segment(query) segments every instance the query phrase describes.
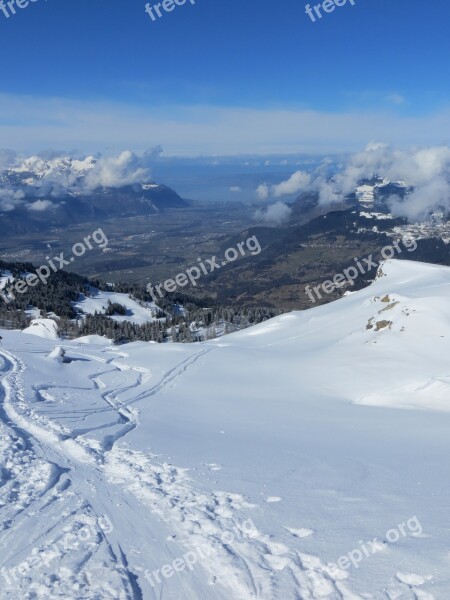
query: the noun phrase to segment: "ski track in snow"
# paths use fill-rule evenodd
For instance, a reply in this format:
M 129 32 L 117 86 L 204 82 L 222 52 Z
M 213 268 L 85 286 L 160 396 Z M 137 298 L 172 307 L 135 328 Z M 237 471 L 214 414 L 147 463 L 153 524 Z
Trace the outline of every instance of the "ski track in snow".
M 106 436 L 101 443 L 88 437 L 89 429 L 73 430 L 37 413 L 26 399 L 22 380 L 25 364 L 7 351 L 0 351 L 0 373 L 3 379 L 0 394 L 0 465 L 0 515 L 3 532 L 10 533 L 2 543 L 5 547 L 16 531 L 25 526 L 28 511 L 37 514 L 45 508 L 59 505 L 76 497 L 78 507 L 65 510 L 64 517 L 73 521 L 76 531 L 80 510 L 98 519 L 101 515 L 86 493 L 87 488 L 98 492 L 117 485 L 135 500 L 133 508 L 140 511 L 139 520 L 144 521 L 146 511 L 150 511 L 176 533 L 174 537 L 181 546 L 177 555 L 197 547 L 204 557 L 196 568 L 207 572 L 210 598 L 304 600 L 359 600 L 376 597 L 367 593 L 361 595 L 351 590 L 346 581 L 349 573 L 341 570 L 332 572 L 319 558 L 299 551 L 300 539 L 315 532 L 308 529 L 289 529 L 296 539 L 291 548 L 258 531 L 247 536 L 242 525 L 250 511 L 257 509 L 240 495 L 221 491 L 205 491 L 196 486 L 185 469 L 158 463 L 155 455 L 131 449 L 124 441 L 128 433 L 139 426 L 139 414 L 132 404 L 160 393 L 215 347 L 204 348 L 165 373 L 154 386 L 145 388 L 150 375 L 145 369 L 132 368 L 114 358 L 104 359 L 74 348 L 77 354 L 105 365 L 105 370 L 89 376 L 91 388 L 101 395 L 107 411 L 114 411 L 121 426 L 114 435 Z M 98 533 L 92 547 L 70 552 L 70 560 L 77 565 L 68 569 L 62 557 L 53 568 L 54 580 L 34 583 L 29 579 L 20 585 L 21 598 L 125 599 L 164 598 L 163 588 L 153 590 L 143 578 L 144 564 L 127 556 L 125 545 L 109 540 L 107 532 Z M 432 600 L 432 596 L 420 591 L 421 577 L 413 574 L 397 574 L 384 595 L 385 600 Z M 101 377 L 131 370 L 137 373 L 135 382 L 112 390 Z M 28 546 L 39 547 L 43 540 L 55 542 L 56 526 L 50 523 L 35 539 L 33 531 Z M 62 386 L 33 386 L 37 401 L 53 403 L 52 390 Z M 243 533 L 232 545 L 223 542 L 223 534 L 234 530 Z M 76 469 L 80 462 L 90 474 L 89 480 L 81 481 Z M 0 598 L 16 600 L 15 591 L 9 592 L 0 587 Z M 103 514 L 114 514 L 114 507 L 102 504 Z M 126 392 L 135 393 L 124 404 L 119 397 Z M 91 562 L 97 575 L 92 577 Z M 245 511 L 246 516 L 240 518 L 239 511 Z M 102 550 L 103 554 L 97 562 L 96 557 Z M 282 500 L 274 497 L 266 502 Z
M 137 598 L 133 590 L 131 575 L 123 564 L 114 558 L 114 552 L 105 532 L 93 529 L 90 543 L 68 548 L 66 536 L 71 535 L 72 539 L 81 528 L 88 523 L 92 526 L 102 515 L 96 512 L 85 498 L 73 498 L 79 495 L 74 488 L 72 477 L 76 475 L 76 470 L 71 468 L 71 458 L 83 459 L 83 453 L 73 452 L 74 447 L 60 443 L 65 437 L 58 435 L 56 425 L 48 432 L 38 423 L 28 420 L 28 411 L 20 376 L 25 368 L 23 362 L 2 350 L 0 354 L 0 371 L 2 378 L 0 413 L 1 425 L 0 447 L 2 468 L 0 515 L 2 522 L 2 558 L 12 541 L 16 544 L 20 538 L 25 551 L 20 560 L 12 561 L 14 565 L 28 565 L 24 577 L 13 576 L 8 569 L 3 577 L 0 593 L 1 599 L 34 598 L 44 598 L 52 600 L 58 598 L 98 598 L 127 600 Z M 47 556 L 48 576 L 32 577 L 35 556 Z M 30 516 L 39 516 L 43 514 L 48 518 L 38 520 L 38 525 L 29 529 L 27 522 Z M 59 516 L 55 516 L 63 503 L 68 505 Z M 64 523 L 63 531 L 58 527 L 61 516 Z M 97 554 L 100 560 L 93 564 Z M 109 565 L 104 561 L 109 558 Z

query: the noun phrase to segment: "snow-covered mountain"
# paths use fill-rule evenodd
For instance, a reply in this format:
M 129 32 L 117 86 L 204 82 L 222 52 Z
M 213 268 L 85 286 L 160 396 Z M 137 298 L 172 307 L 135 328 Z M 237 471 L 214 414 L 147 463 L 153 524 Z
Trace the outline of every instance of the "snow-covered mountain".
M 4 185 L 13 184 L 20 184 L 31 187 L 38 187 L 42 182 L 47 181 L 66 183 L 68 185 L 72 185 L 86 177 L 89 172 L 94 169 L 98 161 L 94 156 L 88 156 L 81 160 L 70 156 L 63 156 L 47 159 L 37 156 L 33 156 L 18 160 L 16 164 L 7 168 L 4 172 L 0 174 L 0 183 Z
M 392 182 L 377 177 L 372 180 L 367 180 L 363 182 L 356 188 L 355 197 L 358 203 L 358 216 L 367 219 L 367 223 L 362 223 L 358 230 L 360 233 L 376 231 L 379 226 L 379 221 L 388 221 L 392 222 L 384 223 L 382 228 L 388 236 L 393 238 L 406 237 L 417 240 L 436 238 L 440 238 L 447 244 L 450 240 L 450 216 L 445 210 L 430 212 L 425 219 L 410 222 L 404 219 L 397 219 L 390 208 L 393 197 L 401 202 L 408 201 L 408 195 L 413 192 L 413 188 L 406 185 L 404 181 Z
M 318 191 L 307 191 L 301 194 L 293 204 L 291 222 L 302 224 L 309 222 L 313 219 L 331 212 L 357 209 L 367 213 L 387 215 L 394 218 L 391 212 L 391 202 L 393 198 L 402 203 L 412 191 L 412 188 L 402 181 L 393 182 L 376 175 L 370 178 L 361 179 L 350 193 L 341 195 L 339 202 L 323 202 Z
M 448 466 L 450 411 L 450 268 L 404 261 L 389 261 L 381 267 L 376 281 L 369 287 L 322 307 L 286 314 L 239 333 L 203 344 L 165 345 L 134 343 L 119 347 L 90 343 L 52 341 L 18 332 L 1 332 L 0 450 L 1 598 L 137 599 L 276 600 L 446 600 L 449 592 Z
M 409 190 L 405 182 L 401 181 L 395 182 L 391 182 L 385 178 L 375 177 L 373 179 L 361 181 L 355 191 L 356 200 L 365 208 L 381 208 L 385 210 L 389 208 L 387 204 L 388 200 L 394 195 L 403 199 Z
M 144 159 L 129 152 L 124 152 L 116 157 L 99 157 L 89 156 L 78 158 L 69 155 L 47 158 L 36 156 L 17 158 L 0 172 L 0 224 L 7 233 L 24 233 L 54 226 L 70 225 L 88 220 L 109 218 L 114 216 L 154 214 L 167 209 L 187 207 L 187 203 L 177 193 L 166 186 L 154 182 Z

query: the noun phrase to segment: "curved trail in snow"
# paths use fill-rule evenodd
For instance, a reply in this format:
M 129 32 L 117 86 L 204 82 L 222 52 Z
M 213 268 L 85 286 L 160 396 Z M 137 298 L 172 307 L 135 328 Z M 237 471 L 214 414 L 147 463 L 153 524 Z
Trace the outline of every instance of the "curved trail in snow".
M 0 374 L 2 378 L 0 393 L 0 450 L 14 466 L 11 473 L 2 473 L 0 492 L 8 492 L 6 504 L 0 503 L 0 516 L 4 529 L 1 547 L 6 548 L 17 538 L 29 549 L 54 538 L 66 518 L 76 519 L 80 512 L 97 519 L 107 514 L 112 523 L 120 524 L 119 529 L 103 534 L 88 556 L 83 551 L 76 559 L 77 568 L 68 576 L 70 585 L 80 587 L 76 600 L 95 598 L 137 600 L 172 597 L 164 580 L 160 586 L 152 587 L 143 577 L 148 561 L 135 550 L 146 549 L 149 541 L 155 539 L 153 524 L 148 522 L 149 513 L 157 518 L 176 541 L 166 542 L 164 548 L 172 556 L 178 557 L 194 547 L 200 550 L 194 588 L 188 575 L 182 574 L 178 582 L 178 592 L 182 589 L 183 599 L 231 600 L 361 600 L 370 596 L 356 594 L 347 586 L 345 572 L 334 573 L 318 558 L 277 542 L 260 531 L 252 530 L 252 537 L 246 536 L 239 511 L 250 514 L 256 507 L 249 504 L 238 494 L 202 490 L 187 474 L 186 469 L 159 463 L 154 455 L 133 449 L 124 443 L 127 435 L 139 425 L 138 411 L 132 405 L 143 399 L 153 397 L 217 347 L 207 347 L 183 360 L 165 373 L 155 385 L 147 387 L 148 376 L 143 369 L 135 369 L 119 362 L 117 358 L 104 359 L 73 349 L 77 354 L 105 364 L 106 370 L 89 375 L 90 389 L 100 395 L 105 404 L 105 413 L 114 412 L 122 425 L 114 435 L 106 436 L 101 444 L 89 437 L 90 428 L 68 430 L 50 419 L 38 419 L 26 399 L 22 378 L 26 365 L 7 351 L 0 350 Z M 112 582 L 112 586 L 89 595 L 95 583 L 89 572 L 97 556 L 107 563 L 99 578 Z M 131 371 L 137 372 L 136 381 L 111 388 L 101 378 Z M 238 530 L 242 535 L 233 545 L 225 541 L 224 534 Z M 33 386 L 33 392 L 38 396 L 62 386 Z M 409 586 L 400 585 L 398 590 L 413 600 L 419 598 Z M 54 583 L 50 583 L 39 597 L 46 598 L 54 591 Z M 29 527 L 29 514 L 45 516 Z M 131 532 L 127 539 L 123 539 L 123 521 Z M 120 400 L 120 395 L 135 390 L 125 403 Z M 156 555 L 152 564 L 160 568 L 165 564 Z M 15 599 L 14 594 L 0 593 L 0 599 Z M 23 489 L 13 489 L 18 479 Z M 55 595 L 50 597 L 63 598 L 68 596 Z M 33 485 L 25 487 L 28 479 Z M 13 555 L 6 562 L 13 562 Z
M 51 582 L 42 576 L 35 590 L 36 598 L 68 598 L 74 589 L 80 589 L 79 598 L 105 598 L 129 600 L 139 600 L 143 597 L 135 582 L 135 578 L 115 548 L 114 536 L 102 531 L 92 529 L 92 541 L 84 547 L 69 547 L 65 536 L 72 520 L 75 528 L 84 523 L 97 523 L 107 512 L 105 502 L 92 492 L 92 482 L 78 476 L 78 455 L 70 445 L 65 445 L 55 432 L 47 431 L 28 419 L 22 410 L 27 407 L 20 375 L 26 368 L 22 361 L 2 349 L 0 355 L 0 373 L 2 377 L 0 391 L 0 418 L 3 459 L 9 467 L 9 473 L 3 475 L 0 510 L 3 529 L 1 538 L 2 562 L 5 569 L 0 594 L 0 598 L 15 600 L 29 592 L 30 582 L 14 573 L 10 565 L 33 563 L 31 557 L 37 550 L 47 557 L 49 572 L 53 573 Z M 97 554 L 100 561 L 110 558 L 110 563 L 106 569 L 93 565 Z M 17 560 L 17 552 L 7 557 L 8 548 L 21 545 L 20 560 Z M 91 568 L 99 572 L 99 578 L 110 577 L 112 585 L 92 577 Z M 66 557 L 74 567 L 70 572 L 65 565 Z M 34 575 L 32 565 L 25 573 Z M 55 556 L 51 562 L 49 556 L 53 550 Z M 103 481 L 96 486 L 100 492 Z M 59 568 L 63 569 L 61 578 L 58 573 Z M 61 525 L 66 528 L 61 533 Z

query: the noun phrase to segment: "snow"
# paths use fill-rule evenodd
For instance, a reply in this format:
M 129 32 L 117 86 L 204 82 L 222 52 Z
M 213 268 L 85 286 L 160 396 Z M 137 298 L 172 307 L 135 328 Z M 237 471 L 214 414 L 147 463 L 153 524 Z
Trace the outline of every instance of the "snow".
M 57 340 L 59 339 L 57 323 L 52 319 L 37 318 L 32 320 L 29 327 L 25 328 L 21 333 L 29 334 L 41 337 L 46 339 Z
M 59 175 L 65 173 L 69 173 L 72 171 L 76 174 L 84 174 L 94 168 L 97 160 L 92 156 L 88 156 L 84 159 L 80 160 L 69 156 L 63 156 L 47 160 L 37 156 L 32 156 L 22 160 L 17 166 L 10 169 L 12 173 L 26 173 L 30 172 L 34 177 L 30 178 L 26 183 L 35 184 L 37 179 L 41 179 Z
M 23 312 L 30 317 L 32 319 L 39 319 L 41 316 L 41 310 L 35 307 L 30 307 Z M 56 319 L 56 315 L 50 314 L 50 315 L 52 319 Z
M 50 360 L 53 360 L 61 364 L 63 363 L 64 358 L 65 354 L 65 350 L 60 346 L 55 346 L 55 347 L 49 354 L 47 358 Z
M 155 316 L 157 308 L 154 303 L 146 303 L 143 307 L 136 301 L 130 298 L 128 294 L 101 291 L 92 287 L 90 289 L 91 296 L 86 296 L 80 293 L 80 301 L 73 303 L 74 307 L 86 314 L 105 313 L 108 306 L 108 302 L 114 303 L 118 303 L 126 307 L 127 311 L 127 315 L 115 315 L 110 318 L 121 323 L 126 321 L 140 325 L 157 320 Z
M 8 270 L 3 270 L 5 271 L 0 271 L 0 291 L 4 289 L 8 284 L 9 283 L 14 281 L 14 278 L 12 272 Z
M 361 185 L 356 188 L 356 195 L 357 199 L 361 204 L 369 206 L 373 206 L 374 200 L 374 195 L 375 185 Z
M 369 219 L 384 220 L 392 220 L 394 217 L 390 214 L 385 213 L 373 212 L 360 211 L 359 215 L 362 217 Z
M 93 344 L 99 346 L 103 345 L 108 346 L 112 345 L 112 341 L 104 336 L 96 335 L 87 335 L 89 336 L 84 336 L 74 339 L 74 342 L 81 344 L 85 344 L 88 345 Z
M 5 331 L 0 356 L 0 568 L 2 600 L 22 598 L 244 600 L 254 598 L 264 600 L 447 600 L 449 587 L 448 456 L 450 449 L 450 380 L 448 364 L 450 345 L 450 268 L 405 261 L 384 262 L 374 284 L 330 304 L 278 317 L 251 328 L 207 343 L 162 345 L 137 342 L 117 347 L 95 342 L 57 341 Z

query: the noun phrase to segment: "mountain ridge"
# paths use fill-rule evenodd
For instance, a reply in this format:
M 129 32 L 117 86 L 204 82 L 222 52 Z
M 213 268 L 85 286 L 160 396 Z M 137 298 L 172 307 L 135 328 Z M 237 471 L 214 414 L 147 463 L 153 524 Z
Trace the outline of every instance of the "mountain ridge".
M 21 160 L 14 166 L 6 167 L 0 174 L 0 225 L 10 234 L 19 234 L 71 225 L 75 223 L 119 217 L 150 215 L 175 208 L 187 208 L 190 204 L 167 186 L 155 183 L 151 178 L 149 169 L 140 165 L 135 156 L 130 153 L 124 153 L 114 162 L 108 162 L 108 159 L 89 156 L 82 160 L 69 156 L 65 156 L 46 160 L 36 156 Z

